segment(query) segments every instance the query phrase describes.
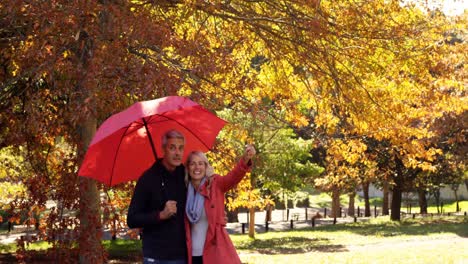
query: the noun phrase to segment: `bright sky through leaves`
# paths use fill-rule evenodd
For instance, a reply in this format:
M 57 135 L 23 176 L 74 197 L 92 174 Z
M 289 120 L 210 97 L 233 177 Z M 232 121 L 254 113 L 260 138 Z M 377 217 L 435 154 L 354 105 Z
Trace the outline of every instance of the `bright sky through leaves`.
M 419 1 L 411 0 L 407 0 L 403 2 L 409 3 L 407 2 L 413 2 L 420 6 L 424 7 L 428 7 L 431 9 L 440 8 L 445 14 L 450 15 L 461 15 L 464 11 L 468 9 L 468 0 L 447 0 L 443 1 L 425 0 L 424 1 L 418 0 Z

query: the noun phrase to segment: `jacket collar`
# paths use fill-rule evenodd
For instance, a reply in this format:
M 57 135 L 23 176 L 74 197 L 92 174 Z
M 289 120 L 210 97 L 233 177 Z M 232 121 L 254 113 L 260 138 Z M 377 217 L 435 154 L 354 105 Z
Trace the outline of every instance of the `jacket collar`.
M 173 172 L 168 171 L 166 167 L 163 165 L 162 160 L 163 159 L 159 159 L 155 162 L 154 167 L 154 169 L 161 173 L 163 173 L 166 175 L 176 174 L 177 175 L 181 174 L 183 175 L 185 171 L 185 168 L 183 164 L 177 166 Z
M 210 180 L 212 181 L 213 179 L 207 179 L 205 183 L 201 186 L 200 193 L 202 195 L 206 198 L 209 198 L 210 194 L 210 188 L 208 188 L 209 182 Z M 211 183 L 212 185 L 212 182 Z

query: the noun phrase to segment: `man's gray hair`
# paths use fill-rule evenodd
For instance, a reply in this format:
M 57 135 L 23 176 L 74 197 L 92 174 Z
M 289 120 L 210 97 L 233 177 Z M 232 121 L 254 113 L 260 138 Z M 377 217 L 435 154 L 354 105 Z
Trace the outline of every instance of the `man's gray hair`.
M 178 138 L 183 140 L 185 145 L 185 139 L 184 135 L 180 132 L 176 130 L 168 130 L 162 137 L 162 147 L 164 148 L 167 144 L 168 139 L 173 138 Z

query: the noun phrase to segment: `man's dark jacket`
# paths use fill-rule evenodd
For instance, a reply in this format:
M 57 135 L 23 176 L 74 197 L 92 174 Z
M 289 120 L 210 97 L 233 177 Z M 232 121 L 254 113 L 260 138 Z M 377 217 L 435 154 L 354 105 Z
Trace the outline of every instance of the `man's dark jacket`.
M 134 192 L 129 208 L 127 218 L 127 223 L 130 228 L 143 228 L 143 256 L 147 258 L 152 258 L 164 260 L 179 259 L 187 259 L 187 249 L 185 235 L 184 215 L 186 200 L 186 187 L 184 181 L 185 170 L 183 166 L 179 166 L 171 173 L 165 168 L 159 159 L 153 166 L 143 173 L 136 184 Z M 167 200 L 173 200 L 177 201 L 177 214 L 170 219 L 164 220 L 159 220 L 159 212 L 163 210 Z

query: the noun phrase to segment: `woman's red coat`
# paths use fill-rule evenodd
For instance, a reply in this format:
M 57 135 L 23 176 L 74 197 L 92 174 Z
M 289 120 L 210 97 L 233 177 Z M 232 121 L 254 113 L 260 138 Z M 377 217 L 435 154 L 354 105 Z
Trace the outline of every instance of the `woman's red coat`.
M 203 264 L 216 264 L 220 263 L 227 264 L 237 264 L 241 263 L 240 259 L 226 230 L 225 207 L 224 202 L 225 198 L 224 194 L 229 190 L 235 187 L 242 179 L 250 167 L 241 159 L 237 165 L 225 176 L 213 175 L 211 185 L 207 188 L 207 184 L 203 185 L 200 192 L 205 197 L 204 206 L 208 221 L 208 228 L 203 253 Z M 186 233 L 189 257 L 189 263 L 191 263 L 191 238 L 190 225 L 187 219 L 186 224 Z

